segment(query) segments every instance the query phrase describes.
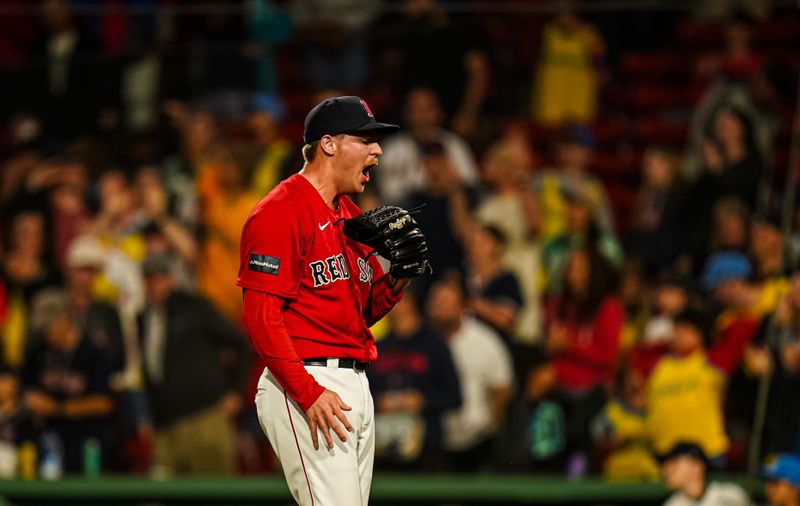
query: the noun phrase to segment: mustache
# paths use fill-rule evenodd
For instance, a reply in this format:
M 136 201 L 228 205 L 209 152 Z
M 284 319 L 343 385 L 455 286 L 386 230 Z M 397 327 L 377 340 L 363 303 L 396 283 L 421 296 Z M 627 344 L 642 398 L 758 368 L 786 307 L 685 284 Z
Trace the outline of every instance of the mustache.
M 369 160 L 365 167 L 369 167 L 376 166 L 379 164 L 379 160 L 378 158 L 374 158 Z

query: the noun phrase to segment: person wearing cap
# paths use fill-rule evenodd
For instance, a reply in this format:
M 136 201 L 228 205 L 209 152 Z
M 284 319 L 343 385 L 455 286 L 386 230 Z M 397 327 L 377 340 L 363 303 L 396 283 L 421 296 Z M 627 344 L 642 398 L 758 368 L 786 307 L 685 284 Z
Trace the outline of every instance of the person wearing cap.
M 685 441 L 679 441 L 662 456 L 662 470 L 665 486 L 674 492 L 664 504 L 664 506 L 750 506 L 752 503 L 746 492 L 738 485 L 731 483 L 708 482 L 707 477 L 708 460 L 702 448 L 693 442 Z
M 647 427 L 655 453 L 664 454 L 678 442 L 686 440 L 694 441 L 715 462 L 721 464 L 721 458 L 728 449 L 729 441 L 725 428 L 722 402 L 728 375 L 734 370 L 736 363 L 731 364 L 729 356 L 741 355 L 742 343 L 721 337 L 718 342 L 706 349 L 706 344 L 712 336 L 712 319 L 701 309 L 690 306 L 675 317 L 673 336 L 670 342 L 671 354 L 658 360 L 648 383 Z
M 780 299 L 788 290 L 789 285 L 787 280 L 783 278 L 777 279 L 772 282 L 759 283 L 752 281 L 754 275 L 751 263 L 743 254 L 734 252 L 723 252 L 712 255 L 707 262 L 702 277 L 703 287 L 710 293 L 716 301 L 725 307 L 725 311 L 719 316 L 717 324 L 721 328 L 725 327 L 728 323 L 738 318 L 745 317 L 760 319 L 775 309 Z
M 765 489 L 768 506 L 800 506 L 800 459 L 798 456 L 789 454 L 781 454 L 766 468 L 763 474 L 766 481 Z
M 65 282 L 64 286 L 70 311 L 76 325 L 83 336 L 91 340 L 95 346 L 109 353 L 110 370 L 115 373 L 123 369 L 126 357 L 121 318 L 116 307 L 99 299 L 96 294 L 96 286 L 103 283 L 103 273 L 106 263 L 105 249 L 95 237 L 88 235 L 76 237 L 68 246 L 66 258 Z
M 245 337 L 239 328 L 225 318 L 208 299 L 175 288 L 176 259 L 167 253 L 147 255 L 142 263 L 141 271 L 145 280 L 146 303 L 137 320 L 141 366 L 150 418 L 137 420 L 139 436 L 153 440 L 153 474 L 232 474 L 236 467 L 235 433 L 232 418 L 237 415 L 241 406 L 241 393 L 245 387 L 249 372 L 249 356 Z
M 376 122 L 368 104 L 358 97 L 346 96 L 325 99 L 311 110 L 305 120 L 302 170 L 283 181 L 257 204 L 242 229 L 238 283 L 244 293 L 243 318 L 252 344 L 266 365 L 258 385 L 256 405 L 260 423 L 279 459 L 293 497 L 301 505 L 341 505 L 366 504 L 369 498 L 375 445 L 374 406 L 364 370 L 378 357 L 370 326 L 385 316 L 401 297 L 410 280 L 386 275 L 370 248 L 344 237 L 341 221 L 362 213 L 347 195 L 363 193 L 381 154 L 380 136 L 400 129 L 394 125 Z
M 114 405 L 110 392 L 109 381 L 111 371 L 109 356 L 105 349 L 97 346 L 91 336 L 84 336 L 73 317 L 66 293 L 59 289 L 45 289 L 34 297 L 31 307 L 30 327 L 33 336 L 20 374 L 23 410 L 28 415 L 19 428 L 21 440 L 36 439 L 49 431 L 58 438 L 62 447 L 63 472 L 74 473 L 83 471 L 84 446 L 91 439 L 96 440 L 104 450 L 108 441 L 110 420 Z

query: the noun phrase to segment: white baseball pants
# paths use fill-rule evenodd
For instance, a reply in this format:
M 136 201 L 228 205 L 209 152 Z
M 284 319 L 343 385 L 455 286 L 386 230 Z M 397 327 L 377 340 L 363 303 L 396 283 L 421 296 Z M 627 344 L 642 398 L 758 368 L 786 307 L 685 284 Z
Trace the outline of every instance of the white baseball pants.
M 266 367 L 260 379 L 255 400 L 259 421 L 281 464 L 290 490 L 295 500 L 300 506 L 367 506 L 372 477 L 375 446 L 374 423 L 374 406 L 366 374 L 352 369 L 318 366 L 306 366 L 307 371 L 324 387 L 337 393 L 352 410 L 344 413 L 353 428 L 353 432 L 346 432 L 348 441 L 344 442 L 331 430 L 334 448 L 328 449 L 321 431 L 318 435 L 319 449 L 314 449 L 309 428 L 303 411 L 285 392 Z

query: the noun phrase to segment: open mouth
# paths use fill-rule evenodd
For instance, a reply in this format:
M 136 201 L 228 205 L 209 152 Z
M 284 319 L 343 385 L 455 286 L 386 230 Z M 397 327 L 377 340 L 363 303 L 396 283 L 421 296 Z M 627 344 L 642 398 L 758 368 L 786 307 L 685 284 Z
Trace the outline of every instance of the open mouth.
M 378 160 L 377 159 L 373 159 L 365 165 L 361 172 L 365 182 L 368 182 L 370 177 L 370 171 L 378 164 Z

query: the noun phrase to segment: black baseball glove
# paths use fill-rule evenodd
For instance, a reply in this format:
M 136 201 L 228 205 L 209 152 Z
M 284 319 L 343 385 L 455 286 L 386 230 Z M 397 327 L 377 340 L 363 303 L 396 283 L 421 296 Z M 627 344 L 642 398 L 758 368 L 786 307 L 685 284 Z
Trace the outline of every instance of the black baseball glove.
M 428 247 L 424 235 L 410 213 L 404 209 L 394 206 L 382 206 L 373 210 L 365 212 L 356 217 L 344 220 L 343 229 L 346 236 L 368 246 L 391 263 L 390 274 L 396 278 L 411 278 L 425 274 L 429 267 Z

